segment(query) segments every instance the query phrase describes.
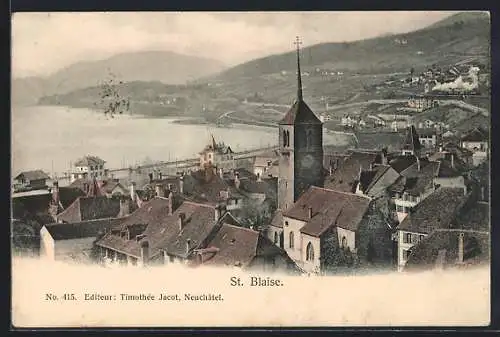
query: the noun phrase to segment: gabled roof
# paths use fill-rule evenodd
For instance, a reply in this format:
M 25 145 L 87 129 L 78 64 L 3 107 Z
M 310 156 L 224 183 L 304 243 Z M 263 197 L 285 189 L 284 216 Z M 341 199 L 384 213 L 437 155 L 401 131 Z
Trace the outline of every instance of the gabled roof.
M 406 192 L 412 195 L 417 196 L 424 192 L 433 182 L 435 177 L 437 177 L 440 164 L 439 162 L 429 161 L 425 159 L 420 159 L 420 171 L 418 162 L 416 162 L 401 172 L 400 171 L 401 177 L 398 178 L 394 184 L 390 186 L 389 190 L 396 193 L 401 193 Z
M 88 166 L 101 165 L 105 164 L 105 161 L 100 158 L 96 156 L 92 156 L 88 155 L 82 158 L 78 159 L 74 164 L 74 166 Z
M 458 244 L 460 231 L 456 230 L 437 230 L 414 246 L 404 269 L 406 271 L 419 271 L 434 268 L 440 251 L 444 251 L 444 268 L 456 265 L 458 258 Z M 489 262 L 490 240 L 490 236 L 488 232 L 476 231 L 464 231 L 464 263 L 479 264 Z
M 474 128 L 474 129 L 468 132 L 462 139 L 462 141 L 473 142 L 484 142 L 488 141 L 489 137 L 488 138 L 488 133 L 480 128 Z
M 405 138 L 403 144 L 402 149 L 405 150 L 417 151 L 421 149 L 421 146 L 417 132 L 414 125 L 411 125 L 411 126 L 407 128 Z
M 104 234 L 105 230 L 110 228 L 114 226 L 119 223 L 123 219 L 117 219 L 110 218 L 106 219 L 101 219 L 72 223 L 54 223 L 45 225 L 45 227 L 51 236 L 55 240 L 64 240 L 84 238 L 93 237 L 97 237 L 100 231 Z
M 305 124 L 317 124 L 322 125 L 322 123 L 314 113 L 309 107 L 303 100 L 297 100 L 292 106 L 279 123 L 281 125 Z
M 325 188 L 346 192 L 354 192 L 359 178 L 360 169 L 368 169 L 370 165 L 376 163 L 378 158 L 380 160 L 380 154 L 376 152 L 362 152 L 352 151 L 349 156 L 339 160 L 339 165 L 332 175 L 325 178 L 324 184 Z
M 454 188 L 440 187 L 416 206 L 401 223 L 398 228 L 400 230 L 417 233 L 424 233 L 428 234 L 437 229 L 444 228 L 450 228 L 450 226 L 461 210 L 468 197 L 464 196 L 464 192 L 463 188 Z
M 119 200 L 102 196 L 103 197 L 79 197 L 67 208 L 62 212 L 57 215 L 57 219 L 69 223 L 79 222 L 88 220 L 117 217 L 120 211 L 120 202 Z
M 411 156 L 403 155 L 405 156 L 400 156 L 394 157 L 389 161 L 389 165 L 397 172 L 399 173 L 403 171 L 412 165 L 416 162 L 416 158 L 415 156 Z
M 15 180 L 19 180 L 19 179 L 23 178 L 27 180 L 33 180 L 50 179 L 50 178 L 46 173 L 41 170 L 34 170 L 30 171 L 26 171 L 22 172 L 15 177 Z
M 191 251 L 195 249 L 209 236 L 216 224 L 215 217 L 215 208 L 208 205 L 195 203 L 186 201 L 170 215 L 168 214 L 169 202 L 167 198 L 156 197 L 143 205 L 129 216 L 119 225 L 115 229 L 119 231 L 127 225 L 144 224 L 147 226 L 144 232 L 145 238 L 149 243 L 151 259 L 163 250 L 167 251 L 168 254 L 177 256 L 186 257 L 188 252 L 186 251 L 187 239 L 191 240 Z M 105 235 L 97 244 L 100 246 L 115 250 L 134 257 L 140 257 L 140 241 L 133 239 L 127 240 L 112 232 Z M 185 213 L 185 224 L 182 230 L 179 228 L 178 221 L 180 213 Z
M 361 176 L 360 182 L 361 186 L 360 186 L 363 193 L 367 193 L 378 181 L 391 167 L 387 165 L 377 165 L 373 167 L 373 170 L 368 170 L 362 171 Z
M 301 232 L 313 236 L 319 236 L 332 226 L 340 227 L 352 231 L 356 231 L 364 215 L 367 211 L 370 203 L 370 198 L 354 194 L 337 191 L 311 186 L 293 205 L 290 209 L 284 212 L 283 216 L 288 217 L 306 222 L 305 226 L 301 228 Z M 312 207 L 312 218 L 309 218 L 309 208 Z

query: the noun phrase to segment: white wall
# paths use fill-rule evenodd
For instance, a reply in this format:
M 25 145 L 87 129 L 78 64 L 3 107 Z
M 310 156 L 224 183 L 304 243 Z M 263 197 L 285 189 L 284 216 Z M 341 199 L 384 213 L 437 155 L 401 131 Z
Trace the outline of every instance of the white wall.
M 302 234 L 300 239 L 301 243 L 300 247 L 301 255 L 300 263 L 297 263 L 307 272 L 313 272 L 315 273 L 320 272 L 321 265 L 320 260 L 321 262 L 321 251 L 320 238 L 311 236 L 306 234 Z M 314 254 L 314 260 L 310 261 L 306 261 L 307 253 L 307 246 L 310 242 L 313 246 Z
M 347 247 L 354 253 L 356 249 L 355 232 L 348 230 L 343 228 L 337 227 L 337 231 L 339 247 L 342 243 L 342 238 L 345 237 L 347 242 Z
M 55 252 L 54 241 L 50 234 L 47 230 L 45 226 L 40 230 L 40 257 L 52 260 L 56 259 L 55 258 Z
M 405 265 L 407 261 L 404 257 L 404 251 L 408 250 L 409 249 L 415 245 L 420 241 L 420 236 L 422 235 L 427 236 L 427 234 L 422 233 L 418 233 L 403 231 L 399 230 L 401 231 L 398 231 L 398 271 L 401 271 Z M 404 242 L 405 238 L 405 234 L 412 234 L 412 242 L 410 243 L 406 243 Z M 413 242 L 413 236 L 416 235 L 417 237 L 417 241 Z
M 66 240 L 59 240 L 55 241 L 55 259 L 60 260 L 71 259 L 71 255 L 75 255 L 82 256 L 82 253 L 85 252 L 90 253 L 95 237 L 88 237 L 90 238 L 85 238 Z
M 302 221 L 286 217 L 284 217 L 283 222 L 284 244 L 284 248 L 288 255 L 295 261 L 300 264 L 302 260 L 302 246 L 301 241 L 302 237 L 300 231 L 300 230 L 306 223 Z M 294 236 L 294 247 L 290 249 L 290 234 L 293 230 Z M 288 226 L 286 226 L 286 222 L 288 222 Z M 304 259 L 305 261 L 305 254 Z

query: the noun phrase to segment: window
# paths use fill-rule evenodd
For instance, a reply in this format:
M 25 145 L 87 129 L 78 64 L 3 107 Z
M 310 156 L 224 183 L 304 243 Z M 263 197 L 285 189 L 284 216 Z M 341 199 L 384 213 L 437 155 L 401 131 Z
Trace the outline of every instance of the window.
M 424 235 L 420 235 L 419 237 L 419 241 L 421 241 L 426 237 Z
M 274 235 L 274 244 L 278 244 L 279 237 L 277 232 L 275 232 Z
M 403 250 L 403 258 L 406 262 L 408 260 L 411 254 L 411 250 L 407 249 L 409 250 Z
M 345 236 L 343 236 L 341 242 L 341 248 L 346 248 L 347 244 L 347 241 Z
M 405 233 L 403 238 L 403 242 L 406 243 L 412 243 L 412 237 L 411 233 Z
M 292 230 L 289 235 L 289 248 L 294 248 L 294 233 Z
M 308 148 L 312 146 L 312 130 L 307 130 L 306 133 L 306 147 Z
M 287 228 L 289 224 L 288 221 L 285 221 L 285 225 Z
M 306 249 L 306 261 L 313 261 L 314 259 L 314 251 L 313 246 L 311 242 L 309 242 Z
M 396 205 L 396 212 L 405 213 L 405 209 L 404 206 L 398 205 Z

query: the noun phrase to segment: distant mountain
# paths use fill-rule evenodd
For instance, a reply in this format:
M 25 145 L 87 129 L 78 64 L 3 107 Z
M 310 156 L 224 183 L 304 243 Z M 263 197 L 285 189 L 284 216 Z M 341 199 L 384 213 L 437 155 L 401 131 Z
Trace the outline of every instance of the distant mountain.
M 386 36 L 352 42 L 334 43 L 324 43 L 311 46 L 302 49 L 302 64 L 305 70 L 315 67 L 347 71 L 370 73 L 386 73 L 394 71 L 407 71 L 412 67 L 418 68 L 435 63 L 440 64 L 448 64 L 460 61 L 466 58 L 476 58 L 483 62 L 489 62 L 490 30 L 489 14 L 474 12 L 472 13 L 458 13 L 426 28 L 409 33 Z M 229 69 L 216 76 L 215 79 L 228 80 L 246 77 L 254 77 L 284 71 L 295 71 L 296 65 L 296 58 L 294 50 L 286 53 L 268 56 L 247 62 Z
M 34 77 L 14 79 L 12 85 L 12 103 L 17 104 L 32 104 L 37 102 L 40 97 L 66 93 L 78 89 L 95 86 L 108 77 L 110 73 L 116 74 L 118 80 L 125 82 L 134 81 L 157 81 L 167 84 L 183 84 L 198 78 L 217 73 L 225 69 L 224 63 L 211 59 L 185 55 L 167 51 L 146 51 L 120 54 L 104 60 L 79 62 L 60 70 L 46 78 Z

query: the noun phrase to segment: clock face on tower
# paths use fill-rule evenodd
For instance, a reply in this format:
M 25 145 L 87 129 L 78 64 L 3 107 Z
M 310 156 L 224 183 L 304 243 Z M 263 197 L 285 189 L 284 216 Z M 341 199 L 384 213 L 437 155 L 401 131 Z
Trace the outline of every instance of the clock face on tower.
M 310 169 L 314 167 L 314 159 L 312 155 L 308 154 L 309 155 L 305 155 L 302 160 L 302 165 L 304 168 L 308 168 Z

